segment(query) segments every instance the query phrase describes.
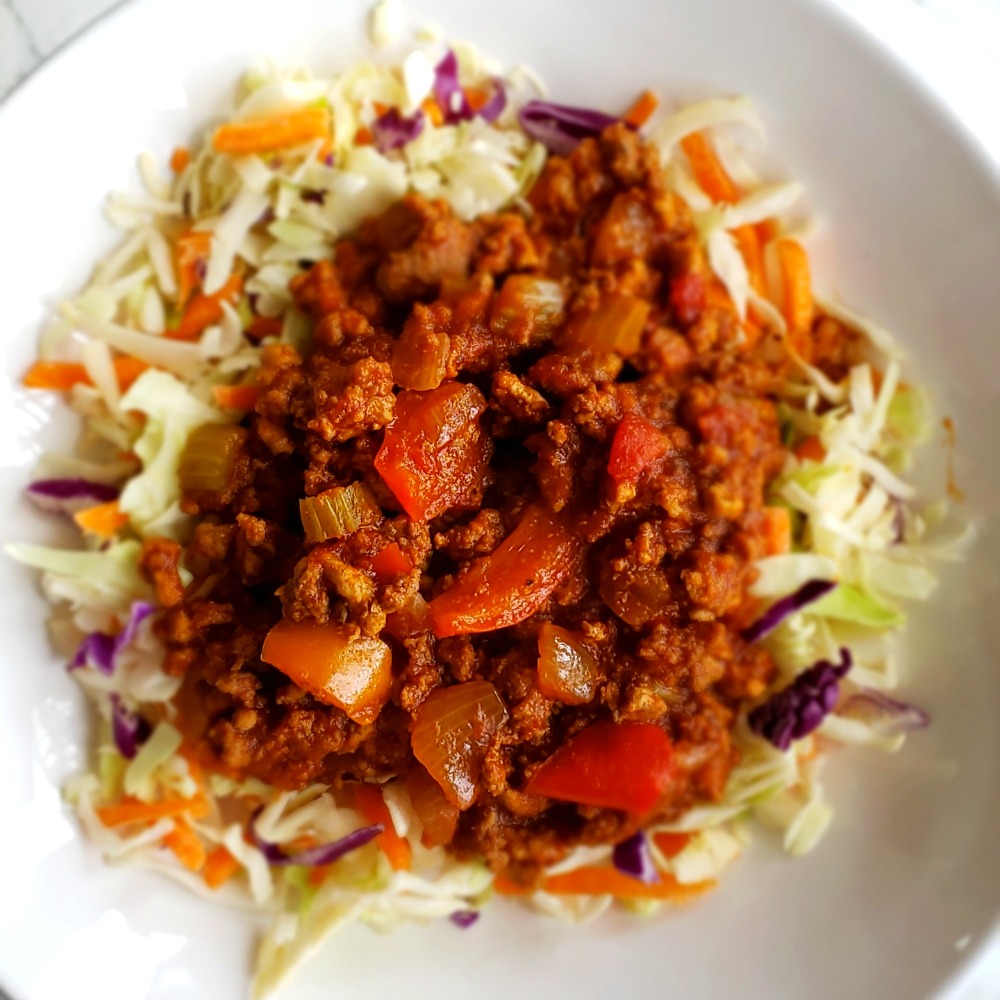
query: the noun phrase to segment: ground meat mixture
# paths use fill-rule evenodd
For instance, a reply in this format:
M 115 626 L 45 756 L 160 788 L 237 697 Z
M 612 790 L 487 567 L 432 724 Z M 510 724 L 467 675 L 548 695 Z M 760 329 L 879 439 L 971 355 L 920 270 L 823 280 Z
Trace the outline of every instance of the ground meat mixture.
M 411 741 L 422 707 L 442 689 L 485 681 L 497 692 L 504 712 L 472 740 L 471 788 L 449 829 L 448 848 L 524 882 L 576 845 L 619 841 L 637 827 L 636 814 L 526 792 L 531 776 L 557 749 L 598 720 L 656 725 L 672 742 L 675 769 L 653 815 L 673 817 L 700 800 L 718 800 L 738 755 L 729 736 L 740 701 L 761 695 L 774 672 L 768 655 L 739 637 L 756 610 L 746 594 L 753 561 L 765 553 L 764 490 L 784 460 L 774 396 L 790 364 L 781 340 L 753 335 L 707 268 L 686 204 L 668 189 L 655 151 L 625 126 L 614 126 L 567 157 L 551 157 L 525 208 L 462 223 L 444 203 L 408 195 L 292 283 L 297 304 L 314 320 L 314 345 L 304 356 L 286 344 L 264 347 L 257 407 L 243 421 L 236 457 L 223 489 L 184 493 L 183 507 L 198 523 L 188 544 L 147 541 L 142 565 L 166 611 L 159 627 L 169 673 L 184 677 L 177 703 L 184 736 L 208 766 L 293 789 L 318 780 L 339 787 L 363 779 L 426 779 Z M 266 636 L 279 621 L 334 625 L 349 641 L 391 650 L 391 676 L 370 717 L 349 713 L 261 659 Z M 558 539 L 564 558 L 512 593 L 484 567 L 528 519 Z M 592 670 L 579 698 L 554 698 L 540 686 L 540 629 L 555 626 L 572 634 Z M 306 539 L 299 501 L 360 484 L 368 507 L 362 523 L 322 541 Z M 441 595 L 466 586 L 475 627 L 450 626 Z M 195 576 L 184 589 L 179 564 Z

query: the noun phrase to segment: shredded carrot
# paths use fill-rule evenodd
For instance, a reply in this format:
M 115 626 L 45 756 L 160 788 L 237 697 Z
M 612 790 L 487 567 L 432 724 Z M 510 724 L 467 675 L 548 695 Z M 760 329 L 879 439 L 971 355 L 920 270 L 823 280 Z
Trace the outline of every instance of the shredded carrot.
M 657 847 L 664 856 L 668 858 L 676 857 L 689 843 L 693 835 L 688 833 L 678 833 L 660 832 L 653 835 L 653 840 Z
M 163 842 L 177 857 L 186 868 L 193 871 L 201 871 L 206 862 L 206 850 L 201 840 L 188 823 L 181 819 L 176 819 L 173 830 L 165 836 Z
M 715 202 L 735 203 L 741 198 L 741 192 L 729 175 L 705 134 L 700 132 L 695 132 L 682 139 L 680 144 L 689 161 L 696 180 L 708 196 Z
M 250 323 L 245 332 L 251 337 L 257 339 L 262 339 L 268 336 L 279 336 L 282 332 L 284 324 L 282 318 L 272 317 L 257 316 Z
M 174 172 L 179 174 L 187 167 L 191 160 L 191 155 L 190 150 L 185 147 L 176 147 L 173 151 L 170 160 L 170 167 Z
M 491 96 L 491 92 L 485 88 L 475 87 L 469 87 L 464 90 L 466 100 L 472 112 L 477 112 L 486 105 Z
M 759 240 L 763 246 L 764 245 L 776 238 L 779 232 L 779 227 L 776 221 L 772 219 L 768 219 L 755 225 Z
M 166 331 L 165 336 L 171 339 L 189 341 L 196 340 L 206 328 L 220 321 L 223 315 L 222 302 L 228 302 L 234 305 L 241 292 L 243 284 L 241 276 L 233 275 L 219 291 L 209 296 L 199 293 L 194 296 L 188 304 L 176 329 Z
M 261 392 L 260 387 L 253 385 L 242 385 L 228 386 L 218 385 L 213 387 L 213 394 L 217 403 L 222 407 L 241 410 L 250 410 L 254 408 Z
M 390 110 L 390 106 L 378 101 L 373 101 L 373 107 L 377 116 L 380 117 L 384 115 Z
M 809 460 L 821 462 L 826 458 L 826 450 L 817 436 L 813 435 L 802 441 L 794 450 L 794 454 L 800 461 Z
M 410 870 L 412 853 L 409 843 L 396 833 L 388 808 L 385 803 L 381 792 L 372 785 L 360 784 L 353 788 L 354 805 L 368 824 L 382 824 L 385 828 L 383 833 L 378 835 L 375 841 L 387 858 L 394 871 Z
M 115 359 L 113 363 L 120 389 L 124 392 L 134 383 L 139 376 L 149 369 L 149 364 L 136 358 L 124 356 Z
M 788 554 L 791 550 L 791 518 L 789 510 L 784 507 L 769 507 L 763 507 L 763 528 L 762 533 L 765 544 L 765 556 Z
M 548 893 L 572 895 L 602 895 L 609 894 L 622 899 L 646 898 L 684 902 L 699 895 L 715 886 L 714 879 L 688 885 L 682 885 L 669 875 L 661 874 L 659 882 L 647 884 L 609 867 L 583 867 L 572 871 L 548 877 L 539 888 Z M 500 895 L 523 895 L 531 893 L 535 889 L 523 887 L 502 876 L 497 876 L 494 881 L 494 889 Z
M 23 378 L 23 385 L 28 388 L 55 390 L 67 390 L 80 383 L 89 384 L 90 379 L 83 365 L 78 363 L 43 361 L 37 361 Z
M 751 288 L 758 294 L 762 296 L 766 295 L 766 285 L 763 253 L 759 235 L 755 227 L 750 225 L 746 225 L 735 228 L 732 232 L 746 264 Z
M 333 157 L 334 150 L 332 138 L 329 137 L 324 140 L 317 153 L 317 158 L 321 163 L 325 163 Z
M 111 539 L 119 529 L 128 524 L 128 517 L 121 511 L 118 500 L 87 508 L 79 511 L 73 515 L 74 520 L 81 530 L 88 532 L 102 539 Z
M 23 385 L 28 388 L 65 391 L 78 384 L 93 384 L 84 366 L 80 363 L 70 362 L 37 361 L 23 378 Z M 146 363 L 130 357 L 119 357 L 113 361 L 120 388 L 124 391 L 150 366 Z
M 373 136 L 370 130 L 365 127 L 360 127 L 355 134 L 354 144 L 358 146 L 365 146 L 373 144 Z
M 226 848 L 220 845 L 215 848 L 207 854 L 202 872 L 205 883 L 211 888 L 216 889 L 234 876 L 240 869 L 240 864 Z
M 306 880 L 314 889 L 318 889 L 326 880 L 326 876 L 330 874 L 330 865 L 318 865 L 314 868 L 310 868 Z
M 421 104 L 421 108 L 427 116 L 433 126 L 438 127 L 444 124 L 444 115 L 437 101 L 432 97 L 427 97 Z
M 200 794 L 192 798 L 170 798 L 154 803 L 148 803 L 129 797 L 116 804 L 97 807 L 96 814 L 104 826 L 113 827 L 138 823 L 151 823 L 163 818 L 174 818 L 180 816 L 199 818 L 208 813 L 208 803 L 204 796 Z
M 645 883 L 619 872 L 615 868 L 593 867 L 584 867 L 563 874 L 547 877 L 544 891 L 556 894 L 580 894 L 591 895 L 610 894 L 618 898 L 642 898 L 667 900 L 682 902 L 694 897 L 713 887 L 716 882 L 707 881 L 684 886 L 668 875 L 661 874 L 659 883 Z
M 794 240 L 782 238 L 775 243 L 783 289 L 783 313 L 788 325 L 793 347 L 807 361 L 810 357 L 808 335 L 812 325 L 813 315 L 813 303 L 808 255 L 800 243 Z
M 645 90 L 637 99 L 623 117 L 623 121 L 628 125 L 639 128 L 646 123 L 658 106 L 659 101 L 656 95 L 650 90 Z
M 318 139 L 327 139 L 330 134 L 330 114 L 327 108 L 314 106 L 277 115 L 228 123 L 218 127 L 213 137 L 213 147 L 219 153 L 245 154 L 269 152 L 296 146 Z
M 178 288 L 177 303 L 179 308 L 183 308 L 192 292 L 201 285 L 201 278 L 199 274 L 199 265 L 204 266 L 211 252 L 212 234 L 208 232 L 190 231 L 179 235 L 176 241 L 175 253 L 178 275 Z

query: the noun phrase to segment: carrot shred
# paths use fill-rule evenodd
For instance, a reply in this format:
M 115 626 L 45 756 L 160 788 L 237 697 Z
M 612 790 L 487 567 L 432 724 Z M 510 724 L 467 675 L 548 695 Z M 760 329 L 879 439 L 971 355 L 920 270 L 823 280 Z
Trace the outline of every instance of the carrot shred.
M 373 136 L 370 130 L 365 127 L 360 127 L 355 134 L 354 144 L 358 146 L 367 146 L 373 144 Z
M 373 107 L 377 116 L 380 117 L 386 114 L 390 110 L 390 106 L 378 101 L 373 101 Z
M 213 394 L 217 403 L 222 407 L 243 410 L 253 410 L 261 392 L 260 387 L 253 385 L 237 385 L 233 386 L 215 385 L 213 389 Z
M 170 167 L 174 172 L 179 174 L 187 167 L 191 160 L 191 154 L 189 149 L 185 147 L 179 146 L 173 150 L 170 160 Z
M 729 175 L 705 134 L 700 132 L 695 132 L 682 139 L 680 144 L 689 161 L 696 180 L 708 196 L 715 202 L 735 203 L 741 198 L 741 191 Z
M 491 96 L 490 91 L 479 87 L 469 87 L 465 89 L 465 97 L 471 111 L 477 112 L 486 105 Z
M 789 239 L 779 239 L 776 244 L 783 289 L 783 313 L 793 338 L 793 346 L 808 360 L 809 354 L 801 349 L 808 346 L 805 336 L 811 328 L 813 317 L 813 302 L 808 254 L 799 242 Z
M 421 103 L 421 107 L 433 126 L 438 127 L 444 125 L 444 115 L 437 101 L 432 97 L 428 97 Z
M 326 879 L 330 871 L 331 865 L 315 866 L 310 869 L 307 877 L 307 881 L 310 886 L 314 888 L 321 886 Z
M 621 899 L 643 898 L 685 902 L 714 887 L 716 883 L 712 880 L 686 885 L 682 885 L 669 875 L 661 874 L 659 882 L 647 884 L 609 867 L 583 867 L 572 871 L 547 877 L 538 888 L 548 893 L 571 895 L 611 895 Z M 494 878 L 494 889 L 498 894 L 514 896 L 530 894 L 536 889 L 523 887 L 501 875 Z
M 818 437 L 814 435 L 802 441 L 794 450 L 794 454 L 800 461 L 809 460 L 821 462 L 826 458 L 826 450 Z
M 755 227 L 751 225 L 746 225 L 735 228 L 732 232 L 747 268 L 750 286 L 757 294 L 762 296 L 766 295 L 766 281 L 762 246 L 759 235 Z
M 271 317 L 257 316 L 251 321 L 246 330 L 247 335 L 255 339 L 262 339 L 268 336 L 278 336 L 282 333 L 284 324 L 282 319 L 277 317 Z
M 788 554 L 791 550 L 791 541 L 792 529 L 790 511 L 784 507 L 763 507 L 763 518 L 762 533 L 765 544 L 765 555 L 770 556 Z
M 679 854 L 689 843 L 693 835 L 688 833 L 680 833 L 661 832 L 653 834 L 653 839 L 656 846 L 665 857 L 672 858 Z
M 118 500 L 80 510 L 73 515 L 73 519 L 80 529 L 104 539 L 111 539 L 119 529 L 128 524 L 128 516 L 121 511 Z
M 179 816 L 187 816 L 193 818 L 203 817 L 208 811 L 208 803 L 205 797 L 200 794 L 192 798 L 168 798 L 155 803 L 148 803 L 129 797 L 116 804 L 97 807 L 95 811 L 102 824 L 107 827 L 113 827 L 138 823 L 151 823 L 163 818 L 175 818 Z
M 80 363 L 72 362 L 38 361 L 28 370 L 21 383 L 27 388 L 62 391 L 66 391 L 78 384 L 93 384 L 84 366 Z M 113 362 L 120 388 L 124 391 L 150 366 L 146 363 L 132 357 L 119 357 Z
M 328 108 L 313 106 L 282 114 L 224 124 L 214 131 L 213 147 L 219 153 L 246 154 L 269 152 L 289 148 L 317 139 L 327 139 L 330 134 L 330 116 Z
M 321 163 L 325 163 L 333 157 L 334 149 L 332 138 L 329 137 L 324 140 L 317 153 L 317 158 Z
M 368 824 L 382 824 L 385 830 L 375 838 L 375 842 L 382 851 L 395 871 L 409 871 L 411 866 L 412 853 L 409 843 L 396 833 L 388 808 L 385 803 L 381 792 L 372 785 L 360 784 L 353 788 L 354 805 Z
M 136 358 L 125 356 L 114 359 L 113 363 L 120 389 L 124 392 L 146 371 L 150 368 L 149 364 Z
M 37 361 L 23 378 L 23 385 L 28 388 L 65 391 L 80 383 L 89 384 L 90 380 L 85 368 L 82 364 L 69 362 Z
M 220 321 L 223 315 L 222 302 L 228 302 L 233 305 L 241 293 L 243 284 L 241 275 L 233 275 L 219 291 L 209 296 L 200 293 L 195 295 L 188 304 L 176 329 L 166 331 L 165 336 L 170 339 L 189 341 L 196 340 L 206 328 Z
M 646 89 L 637 99 L 623 117 L 623 121 L 628 125 L 639 128 L 647 122 L 658 106 L 659 102 L 658 97 L 651 91 Z
M 212 234 L 208 232 L 190 231 L 179 236 L 176 241 L 175 254 L 178 273 L 178 286 L 177 303 L 179 308 L 183 308 L 192 292 L 202 284 L 199 274 L 199 263 L 203 266 L 211 252 Z
M 202 870 L 206 862 L 206 850 L 201 840 L 188 823 L 181 819 L 176 819 L 173 830 L 164 837 L 163 844 L 173 852 L 184 866 L 193 872 Z
M 202 873 L 205 883 L 211 888 L 216 889 L 234 876 L 240 869 L 240 864 L 226 848 L 220 845 L 215 848 L 207 854 Z

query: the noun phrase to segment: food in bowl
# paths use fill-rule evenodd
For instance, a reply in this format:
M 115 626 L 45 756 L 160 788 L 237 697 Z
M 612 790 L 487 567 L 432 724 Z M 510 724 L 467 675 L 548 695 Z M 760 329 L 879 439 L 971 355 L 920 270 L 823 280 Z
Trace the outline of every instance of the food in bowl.
M 108 213 L 130 233 L 48 331 L 26 385 L 65 390 L 83 425 L 77 455 L 46 456 L 30 495 L 75 517 L 83 550 L 13 546 L 12 555 L 42 570 L 54 635 L 101 715 L 93 766 L 66 788 L 83 826 L 109 857 L 157 868 L 203 892 L 275 911 L 256 974 L 259 993 L 270 991 L 336 925 L 448 916 L 465 926 L 493 894 L 511 895 L 570 920 L 595 916 L 614 899 L 644 912 L 702 894 L 740 852 L 750 816 L 776 826 L 795 855 L 814 847 L 833 814 L 816 777 L 826 750 L 845 742 L 895 749 L 927 715 L 885 693 L 898 683 L 892 636 L 905 622 L 899 601 L 928 597 L 939 503 L 919 507 L 903 473 L 929 421 L 922 392 L 901 378 L 897 347 L 878 327 L 814 293 L 804 237 L 793 218 L 801 186 L 761 181 L 740 139 L 762 130 L 747 100 L 718 98 L 663 116 L 648 92 L 620 116 L 542 101 L 525 71 L 505 72 L 472 49 L 430 39 L 392 65 L 358 64 L 331 80 L 270 69 L 248 73 L 230 119 L 172 156 L 169 182 L 144 158 L 145 195 L 112 195 Z

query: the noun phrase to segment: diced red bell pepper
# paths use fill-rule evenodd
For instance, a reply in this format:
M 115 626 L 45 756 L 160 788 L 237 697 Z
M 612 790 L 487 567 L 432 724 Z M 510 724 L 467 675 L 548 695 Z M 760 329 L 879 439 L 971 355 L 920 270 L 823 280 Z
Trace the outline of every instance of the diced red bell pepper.
M 705 282 L 702 276 L 696 273 L 689 273 L 680 276 L 672 281 L 670 289 L 670 304 L 678 323 L 685 327 L 692 325 L 699 319 L 705 306 L 706 298 Z
M 649 812 L 667 789 L 675 773 L 674 754 L 669 736 L 654 723 L 598 721 L 582 731 L 545 761 L 526 784 L 526 792 L 559 800 L 625 811 L 641 816 Z
M 433 632 L 439 638 L 460 634 L 486 632 L 515 625 L 536 613 L 569 572 L 580 542 L 567 523 L 539 503 L 527 508 L 516 528 L 493 553 L 479 559 L 446 590 L 429 603 Z
M 390 579 L 395 576 L 408 573 L 413 569 L 413 563 L 397 542 L 390 542 L 371 558 L 371 566 L 374 573 L 381 579 Z
M 633 413 L 627 413 L 619 424 L 612 441 L 608 465 L 608 473 L 615 482 L 636 484 L 641 476 L 669 451 L 669 441 L 662 431 L 643 418 Z
M 414 520 L 429 521 L 453 506 L 475 504 L 482 491 L 491 453 L 491 441 L 479 423 L 487 404 L 481 392 L 474 386 L 458 382 L 450 382 L 430 391 L 403 391 L 396 399 L 394 420 L 386 430 L 383 443 L 375 459 L 375 467 L 408 515 Z

